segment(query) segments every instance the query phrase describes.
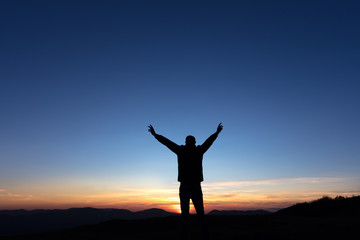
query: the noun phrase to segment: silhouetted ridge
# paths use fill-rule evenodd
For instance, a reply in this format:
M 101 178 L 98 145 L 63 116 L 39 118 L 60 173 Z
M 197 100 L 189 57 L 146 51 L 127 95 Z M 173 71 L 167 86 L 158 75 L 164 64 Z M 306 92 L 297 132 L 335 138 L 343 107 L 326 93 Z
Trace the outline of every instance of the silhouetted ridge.
M 352 198 L 347 198 L 339 196 L 332 198 L 326 196 L 322 198 L 311 202 L 299 203 L 293 206 L 278 211 L 274 214 L 281 215 L 308 216 L 360 216 L 360 196 L 350 197 Z
M 154 208 L 151 209 L 149 209 L 141 211 L 135 213 L 136 218 L 144 218 L 161 217 L 165 217 L 171 215 L 177 215 L 173 213 L 170 213 L 162 209 Z
M 87 207 L 88 208 L 72 208 L 64 210 L 0 210 L 0 235 L 2 234 L 23 233 L 38 232 L 64 229 L 86 224 L 95 224 L 113 219 L 129 220 L 153 218 L 170 216 L 178 214 L 168 212 L 161 209 L 152 209 L 135 212 L 123 209 L 99 209 Z

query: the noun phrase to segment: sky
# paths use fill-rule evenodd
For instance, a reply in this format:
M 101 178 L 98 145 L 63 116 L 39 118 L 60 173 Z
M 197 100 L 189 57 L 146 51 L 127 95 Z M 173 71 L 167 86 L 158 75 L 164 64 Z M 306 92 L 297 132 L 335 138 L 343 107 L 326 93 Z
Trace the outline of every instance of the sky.
M 325 196 L 351 196 L 360 194 L 360 81 L 360 3 L 356 1 L 93 1 L 15 1 L 0 2 L 0 209 L 59 209 L 75 207 L 124 208 L 136 211 L 151 208 L 160 208 L 178 213 L 179 207 L 176 155 L 158 142 L 146 129 L 149 124 L 153 125 L 156 132 L 179 144 L 184 144 L 186 135 L 195 135 L 198 144 L 202 144 L 216 129 L 217 125 L 222 121 L 224 128 L 212 146 L 205 154 L 203 163 L 205 180 L 202 184 L 206 211 L 233 209 L 241 210 L 256 209 L 274 210 Z

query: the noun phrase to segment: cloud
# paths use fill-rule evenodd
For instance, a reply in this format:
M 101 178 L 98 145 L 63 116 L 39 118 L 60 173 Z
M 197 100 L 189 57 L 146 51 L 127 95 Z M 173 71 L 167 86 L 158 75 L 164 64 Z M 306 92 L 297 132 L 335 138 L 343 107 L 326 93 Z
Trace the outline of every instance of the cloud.
M 33 199 L 33 195 L 29 194 L 25 194 L 11 193 L 6 191 L 2 189 L 0 189 L 4 191 L 0 191 L 0 196 L 1 200 L 6 201 L 28 201 Z
M 351 196 L 347 183 L 352 180 L 347 178 L 335 178 L 313 177 L 300 177 L 298 178 L 279 178 L 255 180 L 228 181 L 204 183 L 203 188 L 205 199 L 210 208 L 225 209 L 237 209 L 262 208 L 267 209 L 287 207 L 298 202 L 310 201 L 325 196 L 334 197 L 338 195 L 347 196 Z
M 230 181 L 212 182 L 203 184 L 203 187 L 208 188 L 218 188 L 237 187 L 260 186 L 280 185 L 299 184 L 310 184 L 321 183 L 338 182 L 343 181 L 346 179 L 344 178 L 332 178 L 310 177 L 301 177 L 299 178 L 276 178 L 272 179 L 254 180 L 250 180 Z

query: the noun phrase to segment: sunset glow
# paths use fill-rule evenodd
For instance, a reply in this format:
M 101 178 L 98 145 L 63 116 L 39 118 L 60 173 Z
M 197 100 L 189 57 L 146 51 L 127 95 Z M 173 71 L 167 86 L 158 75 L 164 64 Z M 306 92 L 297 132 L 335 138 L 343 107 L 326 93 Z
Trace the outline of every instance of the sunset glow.
M 340 178 L 289 178 L 287 179 L 272 179 L 249 181 L 240 181 L 222 182 L 204 183 L 203 188 L 206 212 L 216 209 L 219 210 L 234 210 L 232 209 L 246 210 L 263 209 L 272 211 L 292 205 L 299 202 L 311 201 L 326 196 L 334 197 L 339 195 L 344 196 L 360 195 L 360 192 L 348 191 L 339 191 L 345 183 L 349 189 L 356 187 L 356 183 L 352 183 L 350 179 Z M 113 192 L 86 194 L 81 192 L 71 193 L 70 187 L 65 193 L 52 196 L 48 194 L 45 198 L 40 194 L 36 195 L 13 193 L 1 188 L 0 195 L 2 200 L 0 208 L 5 209 L 14 209 L 23 208 L 30 209 L 45 208 L 49 209 L 56 208 L 83 207 L 110 208 L 115 208 L 130 209 L 134 211 L 138 211 L 153 208 L 160 208 L 172 212 L 180 212 L 180 208 L 177 189 L 176 186 L 162 189 L 150 188 L 145 188 L 119 189 Z M 196 212 L 191 204 L 191 213 Z M 338 185 L 338 191 L 332 190 Z

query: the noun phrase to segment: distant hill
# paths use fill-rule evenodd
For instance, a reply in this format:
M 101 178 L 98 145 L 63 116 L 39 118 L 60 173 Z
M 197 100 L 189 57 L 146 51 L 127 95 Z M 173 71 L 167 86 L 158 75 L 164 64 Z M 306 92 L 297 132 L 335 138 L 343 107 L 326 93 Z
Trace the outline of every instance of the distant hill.
M 178 214 L 168 212 L 161 209 L 151 209 L 135 212 L 123 209 L 107 209 L 85 208 L 70 208 L 72 209 L 60 210 L 0 210 L 0 235 L 6 234 L 40 232 L 58 230 L 88 224 L 95 224 L 113 219 L 129 220 L 153 218 L 170 216 Z
M 41 232 L 58 230 L 75 227 L 80 225 L 95 224 L 115 219 L 122 220 L 133 220 L 153 218 L 164 217 L 178 215 L 178 214 L 155 208 L 142 211 L 134 212 L 123 209 L 107 209 L 85 208 L 71 208 L 64 210 L 22 210 L 0 210 L 0 235 L 17 234 Z M 263 210 L 249 211 L 225 211 L 213 210 L 207 215 L 228 215 L 237 216 L 260 215 L 265 215 L 271 213 Z
M 283 215 L 290 216 L 288 215 L 296 216 L 319 217 L 344 216 L 349 216 L 360 217 L 360 196 L 356 196 L 348 198 L 343 197 L 339 196 L 334 198 L 326 197 L 310 202 L 299 203 L 290 207 L 280 210 L 275 213 L 277 215 Z
M 54 231 L 68 229 L 55 234 L 74 234 L 74 239 L 91 239 L 93 231 L 106 235 L 109 230 L 116 240 L 117 236 L 122 233 L 132 239 L 131 235 L 142 229 L 146 229 L 158 239 L 154 231 L 164 230 L 164 234 L 170 234 L 176 231 L 180 220 L 178 217 L 171 217 L 180 215 L 159 209 L 152 209 L 136 212 L 123 209 L 72 208 L 65 210 L 0 210 L 0 237 L 7 235 Z M 298 238 L 293 239 L 308 239 L 309 234 L 314 234 L 312 239 L 321 239 L 323 235 L 331 237 L 335 234 L 342 236 L 344 232 L 349 230 L 349 234 L 358 229 L 357 221 L 360 214 L 360 196 L 348 198 L 340 197 L 332 198 L 326 197 L 310 202 L 302 203 L 271 213 L 263 210 L 249 211 L 224 211 L 214 210 L 209 213 L 209 221 L 213 226 L 213 231 L 230 228 L 228 233 L 218 232 L 220 240 L 222 235 L 227 233 L 231 239 L 233 235 L 244 237 L 236 229 L 243 227 L 243 233 L 256 234 L 267 236 L 268 233 L 275 236 L 283 230 L 284 239 L 288 239 L 286 234 L 292 234 L 292 229 L 296 229 Z M 32 238 L 24 234 L 24 239 L 38 239 L 39 235 Z M 50 240 L 54 237 L 52 233 L 44 233 Z M 260 225 L 264 229 L 260 232 L 256 231 Z M 83 225 L 74 230 L 70 229 Z M 310 220 L 314 218 L 318 219 L 316 221 Z M 86 238 L 81 237 L 84 233 Z M 170 229 L 165 231 L 166 227 Z M 246 226 L 250 225 L 250 229 Z
M 264 215 L 271 214 L 271 212 L 263 210 L 251 210 L 247 211 L 229 210 L 214 210 L 210 212 L 209 211 L 208 215 L 214 215 L 231 216 L 241 216 L 258 215 Z

